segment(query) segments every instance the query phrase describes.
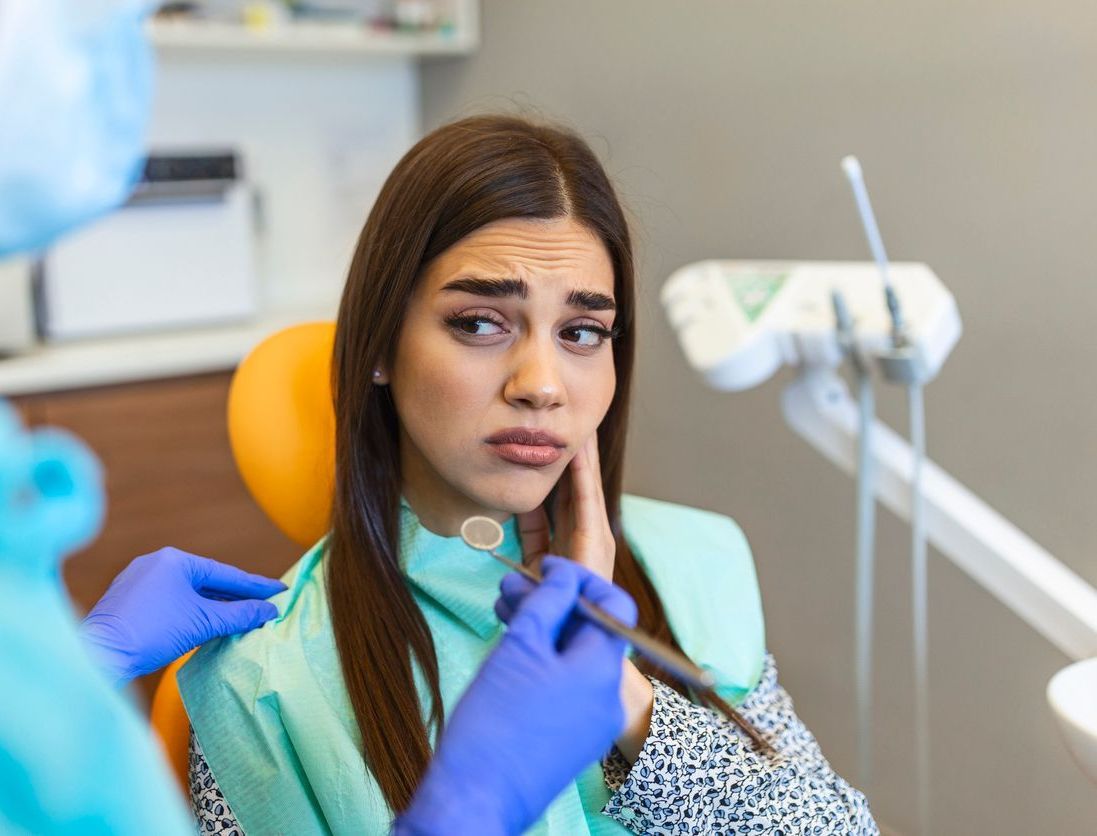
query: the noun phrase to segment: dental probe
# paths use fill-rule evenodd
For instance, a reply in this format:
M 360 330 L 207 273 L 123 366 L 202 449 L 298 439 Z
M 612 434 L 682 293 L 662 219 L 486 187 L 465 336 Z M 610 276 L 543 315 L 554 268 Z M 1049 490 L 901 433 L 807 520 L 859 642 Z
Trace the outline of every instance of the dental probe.
M 580 595 L 576 607 L 578 611 L 607 631 L 626 639 L 634 649 L 653 663 L 696 688 L 701 699 L 708 707 L 718 710 L 738 725 L 763 752 L 773 753 L 772 746 L 732 707 L 715 693 L 715 681 L 711 673 L 702 669 L 680 652 L 640 630 L 631 627 Z M 473 549 L 484 552 L 537 585 L 543 581 L 541 573 L 495 551 L 504 540 L 503 526 L 491 518 L 480 516 L 466 518 L 461 527 L 460 534 L 465 543 Z

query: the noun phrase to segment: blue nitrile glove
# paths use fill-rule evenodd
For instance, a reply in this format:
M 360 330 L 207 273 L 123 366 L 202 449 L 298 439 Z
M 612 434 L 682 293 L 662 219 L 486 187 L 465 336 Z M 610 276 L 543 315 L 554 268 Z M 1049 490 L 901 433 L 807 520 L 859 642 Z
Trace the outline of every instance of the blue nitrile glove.
M 432 762 L 410 806 L 394 825 L 395 834 L 475 834 L 479 836 L 521 833 L 533 823 L 566 785 L 608 751 L 625 722 L 619 691 L 626 643 L 572 612 L 580 593 L 629 624 L 635 624 L 636 608 L 631 598 L 623 591 L 568 559 L 550 556 L 541 563 L 546 579 L 536 588 L 517 575 L 505 576 L 496 611 L 510 626 L 450 716 Z M 507 602 L 521 597 L 516 608 Z
M 82 623 L 81 632 L 101 670 L 117 684 L 157 670 L 197 646 L 216 637 L 244 632 L 258 627 L 278 614 L 275 605 L 264 599 L 287 588 L 280 582 L 170 547 L 134 559 L 114 581 Z

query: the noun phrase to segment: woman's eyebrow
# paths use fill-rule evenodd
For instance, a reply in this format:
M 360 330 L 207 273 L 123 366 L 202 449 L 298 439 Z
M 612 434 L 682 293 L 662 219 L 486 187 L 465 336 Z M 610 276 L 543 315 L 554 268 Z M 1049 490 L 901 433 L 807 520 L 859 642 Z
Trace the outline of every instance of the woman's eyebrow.
M 455 291 L 493 298 L 516 297 L 523 299 L 528 298 L 529 286 L 524 280 L 509 278 L 490 278 L 462 277 L 449 282 L 442 287 L 440 291 Z
M 507 278 L 489 278 L 463 277 L 449 281 L 442 287 L 441 291 L 454 291 L 492 298 L 516 297 L 525 300 L 529 293 L 529 285 L 523 279 Z M 566 301 L 569 306 L 591 311 L 615 310 L 616 306 L 612 297 L 600 292 L 588 290 L 571 290 L 568 295 Z
M 599 292 L 586 290 L 574 290 L 569 293 L 567 300 L 567 305 L 591 311 L 616 310 L 616 304 L 612 297 Z

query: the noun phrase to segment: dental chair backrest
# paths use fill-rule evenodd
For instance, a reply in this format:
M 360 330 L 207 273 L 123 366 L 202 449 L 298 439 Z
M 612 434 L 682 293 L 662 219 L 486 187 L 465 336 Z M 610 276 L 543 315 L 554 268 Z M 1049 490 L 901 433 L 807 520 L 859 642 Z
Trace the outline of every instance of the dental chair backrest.
M 241 362 L 233 378 L 228 400 L 228 427 L 232 451 L 242 479 L 258 505 L 284 534 L 303 548 L 309 548 L 328 530 L 334 477 L 334 420 L 330 376 L 335 327 L 334 322 L 318 322 L 292 326 L 265 339 Z
M 330 380 L 331 360 L 335 329 L 334 322 L 313 322 L 289 327 L 263 340 L 238 366 L 230 388 L 227 413 L 230 442 L 239 473 L 255 501 L 277 527 L 304 549 L 312 546 L 328 530 L 334 474 L 334 419 Z M 188 653 L 167 668 L 154 695 L 150 719 L 162 742 L 173 769 L 185 790 L 187 786 L 189 725 L 175 677 L 189 657 Z

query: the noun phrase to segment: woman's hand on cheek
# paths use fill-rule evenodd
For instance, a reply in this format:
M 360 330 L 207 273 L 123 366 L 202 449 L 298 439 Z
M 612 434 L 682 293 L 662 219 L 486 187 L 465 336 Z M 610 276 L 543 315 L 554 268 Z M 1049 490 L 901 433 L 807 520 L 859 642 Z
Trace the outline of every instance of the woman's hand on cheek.
M 555 530 L 550 534 L 547 517 L 543 506 L 518 516 L 525 564 L 535 566 L 546 553 L 566 556 L 608 580 L 612 580 L 615 554 L 615 543 L 606 510 L 597 446 L 597 434 L 593 434 L 573 458 L 560 481 L 556 495 L 554 510 Z

